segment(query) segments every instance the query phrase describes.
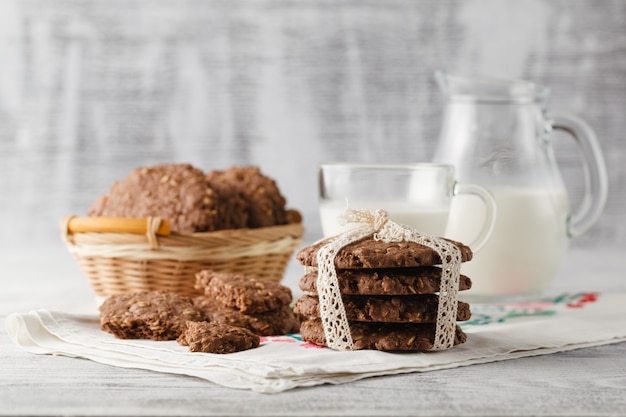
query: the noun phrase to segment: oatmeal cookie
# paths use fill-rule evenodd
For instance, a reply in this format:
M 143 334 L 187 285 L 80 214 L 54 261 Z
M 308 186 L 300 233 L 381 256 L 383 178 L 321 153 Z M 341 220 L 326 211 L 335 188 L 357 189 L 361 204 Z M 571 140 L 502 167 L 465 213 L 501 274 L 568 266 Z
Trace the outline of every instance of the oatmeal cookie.
M 213 184 L 223 184 L 220 186 L 227 186 L 239 193 L 248 204 L 248 209 L 247 226 L 251 228 L 266 227 L 278 225 L 287 224 L 289 219 L 289 215 L 286 207 L 286 200 L 281 193 L 275 181 L 262 173 L 258 167 L 252 166 L 234 167 L 221 171 L 213 171 L 207 174 L 209 182 Z
M 195 168 L 189 164 L 164 164 L 135 169 L 126 177 L 114 183 L 108 194 L 97 199 L 88 211 L 88 216 L 144 218 L 149 217 L 161 217 L 170 221 L 172 231 L 192 233 L 211 231 L 222 228 L 218 209 L 221 199 L 218 193 L 210 185 L 203 171 Z
M 356 295 L 343 297 L 347 320 L 351 321 L 366 322 L 413 323 L 433 323 L 437 321 L 438 295 L 432 294 L 424 295 L 394 296 L 368 296 Z M 305 295 L 295 303 L 294 311 L 305 317 L 320 317 L 319 304 L 319 299 L 313 296 Z M 459 300 L 456 321 L 468 321 L 471 315 L 469 304 Z
M 378 241 L 371 237 L 348 244 L 337 253 L 335 260 L 336 269 L 383 268 L 400 268 L 430 266 L 441 264 L 441 259 L 435 250 L 417 243 L 404 241 L 396 242 L 388 242 Z M 299 251 L 297 258 L 302 265 L 309 266 L 317 266 L 317 252 L 328 240 L 323 240 Z M 449 241 L 460 248 L 463 263 L 472 259 L 472 252 L 470 248 L 459 242 Z
M 276 282 L 261 279 L 256 276 L 216 271 L 205 270 L 196 274 L 196 288 L 204 290 L 205 295 L 212 297 L 224 305 L 236 309 L 245 314 L 261 313 L 277 309 L 285 305 L 289 305 L 293 299 L 291 289 Z
M 283 335 L 293 333 L 297 333 L 299 330 L 300 322 L 293 310 L 288 304 L 277 309 L 262 313 L 252 314 L 243 314 L 239 309 L 224 306 L 213 298 L 205 296 L 198 296 L 193 299 L 194 305 L 200 309 L 209 321 L 245 328 L 260 336 L 264 336 Z
M 442 271 L 440 267 L 430 266 L 425 267 L 377 269 L 352 269 L 336 270 L 340 292 L 347 295 L 396 295 L 431 294 L 439 291 Z M 317 293 L 317 271 L 306 273 L 299 281 L 299 288 L 305 292 L 312 293 Z M 459 276 L 459 291 L 470 289 L 472 284 L 470 278 L 464 275 Z
M 426 351 L 434 348 L 435 324 L 362 323 L 358 322 L 349 322 L 350 328 L 355 350 L 361 350 L 365 349 L 387 351 Z M 300 329 L 303 340 L 322 346 L 326 346 L 326 342 L 321 319 L 311 319 L 303 322 Z M 456 326 L 454 345 L 465 343 L 467 337 L 460 327 Z
M 201 321 L 205 319 L 200 310 L 194 306 L 191 299 L 169 291 L 143 291 L 130 294 L 109 296 L 100 307 L 100 318 L 101 328 L 121 339 L 136 339 L 169 340 L 176 339 L 184 329 L 185 321 Z
M 187 346 L 191 352 L 200 352 L 222 354 L 232 353 L 246 350 L 258 347 L 260 343 L 260 337 L 246 329 L 225 324 L 210 322 L 187 322 L 185 329 L 177 340 L 180 345 Z

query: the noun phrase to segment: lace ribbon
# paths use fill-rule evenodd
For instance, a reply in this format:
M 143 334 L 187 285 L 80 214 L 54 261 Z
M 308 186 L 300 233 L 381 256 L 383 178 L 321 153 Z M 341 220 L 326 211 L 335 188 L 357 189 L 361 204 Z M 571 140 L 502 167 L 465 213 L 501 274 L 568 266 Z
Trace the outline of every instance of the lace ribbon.
M 458 289 L 461 261 L 461 252 L 457 246 L 443 239 L 426 235 L 403 225 L 398 224 L 390 220 L 386 211 L 380 209 L 375 211 L 359 210 L 346 210 L 341 217 L 345 223 L 357 223 L 361 225 L 329 239 L 318 251 L 317 256 L 318 271 L 317 284 L 321 319 L 323 325 L 327 346 L 336 350 L 355 350 L 339 286 L 335 265 L 335 257 L 340 250 L 349 244 L 371 236 L 375 240 L 388 243 L 393 242 L 408 241 L 417 243 L 435 250 L 442 261 L 442 272 L 435 330 L 435 338 L 432 350 L 444 350 L 453 346 L 455 336 L 458 301 Z

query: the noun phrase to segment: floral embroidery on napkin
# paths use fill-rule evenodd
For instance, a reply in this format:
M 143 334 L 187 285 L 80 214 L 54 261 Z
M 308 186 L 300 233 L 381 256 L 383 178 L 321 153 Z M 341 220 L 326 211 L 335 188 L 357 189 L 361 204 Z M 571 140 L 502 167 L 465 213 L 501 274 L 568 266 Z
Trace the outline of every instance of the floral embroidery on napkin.
M 460 324 L 462 328 L 473 326 L 489 325 L 495 323 L 503 323 L 518 318 L 527 317 L 554 316 L 564 309 L 583 308 L 588 304 L 596 302 L 600 293 L 591 292 L 587 293 L 566 294 L 547 299 L 532 301 L 498 304 L 478 304 L 472 305 L 472 318 L 468 321 Z
M 287 334 L 289 335 L 271 336 L 267 336 L 261 337 L 261 343 L 287 343 L 296 344 L 300 347 L 307 349 L 321 349 L 325 347 L 304 341 L 299 334 Z

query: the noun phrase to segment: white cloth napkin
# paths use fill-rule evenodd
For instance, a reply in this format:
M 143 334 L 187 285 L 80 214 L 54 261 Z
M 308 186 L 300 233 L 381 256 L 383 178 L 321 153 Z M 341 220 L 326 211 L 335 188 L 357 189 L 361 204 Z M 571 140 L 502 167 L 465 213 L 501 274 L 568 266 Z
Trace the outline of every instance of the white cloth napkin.
M 550 353 L 617 342 L 626 340 L 626 293 L 618 294 L 581 293 L 560 296 L 537 302 L 495 305 L 472 305 L 472 320 L 462 325 L 468 336 L 467 342 L 446 351 L 423 353 L 392 353 L 373 351 L 339 352 L 305 343 L 296 335 L 263 338 L 260 348 L 226 355 L 193 353 L 174 341 L 158 342 L 146 340 L 120 340 L 101 330 L 97 316 L 83 316 L 42 310 L 8 316 L 6 323 L 7 332 L 14 342 L 29 352 L 80 357 L 115 366 L 144 369 L 199 377 L 224 386 L 266 393 L 275 393 L 301 386 L 312 386 L 326 383 L 339 384 L 373 376 L 429 371 Z

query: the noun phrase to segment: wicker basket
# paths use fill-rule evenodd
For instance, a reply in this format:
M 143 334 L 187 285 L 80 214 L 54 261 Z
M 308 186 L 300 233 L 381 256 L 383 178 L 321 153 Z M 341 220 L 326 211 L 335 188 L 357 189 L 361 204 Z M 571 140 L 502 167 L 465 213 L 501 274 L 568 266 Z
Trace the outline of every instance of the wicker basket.
M 252 274 L 268 280 L 280 281 L 293 252 L 301 243 L 304 229 L 300 223 L 254 229 L 237 229 L 188 234 L 169 232 L 169 223 L 158 218 L 138 219 L 126 219 L 82 217 L 71 216 L 63 220 L 61 226 L 63 239 L 89 280 L 98 299 L 110 295 L 145 290 L 171 290 L 190 297 L 200 293 L 194 286 L 196 273 L 204 269 Z

